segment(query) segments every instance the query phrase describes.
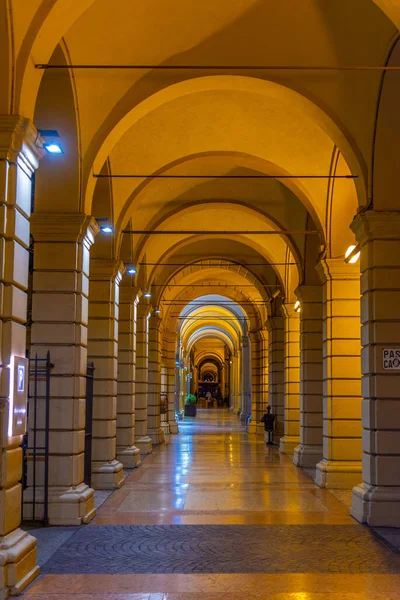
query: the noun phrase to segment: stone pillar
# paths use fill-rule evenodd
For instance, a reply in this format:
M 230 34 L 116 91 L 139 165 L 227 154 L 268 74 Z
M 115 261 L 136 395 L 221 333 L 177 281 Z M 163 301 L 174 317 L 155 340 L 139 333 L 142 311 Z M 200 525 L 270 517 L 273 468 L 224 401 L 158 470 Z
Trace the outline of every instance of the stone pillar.
M 124 468 L 133 468 L 139 466 L 141 462 L 139 449 L 134 445 L 135 439 L 135 380 L 136 358 L 136 343 L 137 301 L 132 286 L 120 286 L 120 293 L 118 331 L 118 361 L 117 384 L 117 401 L 116 458 L 123 464 Z
M 49 350 L 53 367 L 51 377 L 49 457 L 49 520 L 51 525 L 75 525 L 90 521 L 95 515 L 93 490 L 84 483 L 85 420 L 87 352 L 88 301 L 90 248 L 98 231 L 97 223 L 93 219 L 82 214 L 48 214 L 34 213 L 31 219 L 31 227 L 34 240 L 34 262 L 31 343 L 30 355 L 44 358 Z M 44 423 L 44 405 L 39 405 L 38 423 Z M 23 493 L 28 509 L 32 493 L 30 487 Z M 45 488 L 39 487 L 36 494 L 39 502 L 43 502 Z
M 242 335 L 242 348 L 241 381 L 241 410 L 240 417 L 242 422 L 246 423 L 248 418 L 251 416 L 251 364 L 250 341 L 248 336 Z
M 166 391 L 168 400 L 167 407 L 167 420 L 169 427 L 170 434 L 178 434 L 178 425 L 175 418 L 175 379 L 176 375 L 175 354 L 175 347 L 176 343 L 174 337 L 167 337 L 164 341 L 164 360 L 166 368 Z
M 161 428 L 160 406 L 161 396 L 161 336 L 160 332 L 161 324 L 161 320 L 158 316 L 154 315 L 149 318 L 149 345 L 148 352 L 149 356 L 148 363 L 148 435 L 152 441 L 152 445 L 157 445 L 164 442 L 164 433 Z
M 123 262 L 111 260 L 91 260 L 90 271 L 88 342 L 88 361 L 94 364 L 93 428 L 92 435 L 92 484 L 95 489 L 114 489 L 120 487 L 124 484 L 122 463 L 116 460 L 116 416 L 117 394 L 118 338 L 119 285 L 124 271 Z
M 251 383 L 251 422 L 248 428 L 248 433 L 257 434 L 257 424 L 260 420 L 262 415 L 262 373 L 261 354 L 262 350 L 261 337 L 259 332 L 250 332 L 249 336 L 251 343 L 251 374 L 252 378 Z
M 361 470 L 361 400 L 360 315 L 359 264 L 346 264 L 343 259 L 325 259 L 318 264 L 317 269 L 323 283 L 323 460 L 317 464 L 315 481 L 320 487 L 339 488 L 350 488 L 359 481 Z
M 322 336 L 322 286 L 305 286 L 298 287 L 295 292 L 301 304 L 300 319 L 300 444 L 294 451 L 294 465 L 301 467 L 314 467 L 323 458 L 323 367 Z
M 282 315 L 282 303 L 278 298 L 271 301 L 269 309 L 270 313 L 267 324 L 269 344 L 268 357 L 268 402 L 272 409 L 272 414 L 276 416 L 275 423 L 275 440 L 279 440 L 284 431 L 284 358 L 285 346 L 284 342 L 285 338 L 284 323 L 284 319 Z
M 400 372 L 399 368 L 400 326 L 400 213 L 369 211 L 357 216 L 351 226 L 361 246 L 361 276 L 362 366 L 362 390 L 363 394 L 362 409 L 363 440 L 362 473 L 363 483 L 354 488 L 351 515 L 362 523 L 367 523 L 372 526 L 383 526 L 400 527 Z
M 21 435 L 14 435 L 9 426 L 10 412 L 10 368 L 12 355 L 26 357 L 26 333 L 28 269 L 29 219 L 31 204 L 31 180 L 42 153 L 36 142 L 38 134 L 30 121 L 19 116 L 0 116 L 0 169 L 1 219 L 0 232 L 1 254 L 0 314 L 1 342 L 0 369 L 1 385 L 0 408 L 1 473 L 0 482 L 0 597 L 6 598 L 10 594 L 17 595 L 40 573 L 36 563 L 36 539 L 19 528 L 21 512 L 21 487 L 20 483 L 22 467 Z
M 145 455 L 152 452 L 152 443 L 151 438 L 147 435 L 148 425 L 148 409 L 147 405 L 148 401 L 148 355 L 149 325 L 148 321 L 150 312 L 150 308 L 145 299 L 141 296 L 137 305 L 137 324 L 136 347 L 136 410 L 135 417 L 136 438 L 135 443 L 140 450 L 141 454 Z
M 280 439 L 280 452 L 286 454 L 292 454 L 300 441 L 300 323 L 299 312 L 294 311 L 294 304 L 284 304 L 283 311 L 285 315 L 285 341 L 284 374 L 284 437 Z
M 232 360 L 231 369 L 231 380 L 230 378 L 231 384 L 231 409 L 234 414 L 237 414 L 238 408 L 238 387 L 237 383 L 238 379 L 239 363 L 239 354 L 236 348 L 234 355 L 233 354 L 231 359 Z
M 268 330 L 265 328 L 260 331 L 260 365 L 261 369 L 260 380 L 261 388 L 260 393 L 261 397 L 260 406 L 260 414 L 257 423 L 257 434 L 264 435 L 264 424 L 260 422 L 260 418 L 265 412 L 268 402 Z

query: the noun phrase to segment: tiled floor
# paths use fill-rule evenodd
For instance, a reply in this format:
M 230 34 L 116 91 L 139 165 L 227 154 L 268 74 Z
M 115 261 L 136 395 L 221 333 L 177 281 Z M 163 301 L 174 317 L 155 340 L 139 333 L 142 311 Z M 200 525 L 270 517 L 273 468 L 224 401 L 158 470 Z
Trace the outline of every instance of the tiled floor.
M 180 424 L 180 435 L 171 437 L 170 446 L 156 449 L 126 480 L 125 486 L 112 494 L 98 510 L 98 515 L 91 525 L 79 528 L 67 539 L 43 567 L 43 575 L 23 596 L 32 600 L 196 600 L 237 600 L 245 598 L 251 600 L 329 600 L 400 599 L 400 554 L 391 546 L 381 543 L 372 531 L 353 522 L 348 513 L 348 494 L 334 494 L 316 487 L 308 475 L 293 466 L 289 458 L 279 454 L 275 448 L 267 448 L 261 440 L 243 433 L 236 418 L 225 411 L 200 411 L 197 418 Z

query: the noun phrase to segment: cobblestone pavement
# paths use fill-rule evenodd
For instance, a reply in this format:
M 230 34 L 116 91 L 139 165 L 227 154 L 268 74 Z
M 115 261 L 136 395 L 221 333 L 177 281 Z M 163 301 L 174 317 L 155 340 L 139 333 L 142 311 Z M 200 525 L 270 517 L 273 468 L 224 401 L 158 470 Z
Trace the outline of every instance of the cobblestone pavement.
M 40 546 L 42 575 L 22 596 L 31 600 L 186 600 L 400 600 L 400 556 L 397 530 L 382 528 L 374 530 L 359 525 L 349 515 L 350 492 L 331 493 L 315 486 L 309 474 L 294 466 L 290 457 L 280 454 L 276 448 L 267 448 L 260 437 L 244 433 L 237 418 L 228 411 L 199 411 L 198 418 L 180 423 L 180 434 L 172 437 L 169 445 L 155 448 L 139 467 L 129 473 L 122 488 L 112 493 L 100 507 L 94 521 L 89 525 L 62 531 L 51 544 L 44 533 Z
M 327 526 L 311 525 L 294 525 L 286 526 L 274 525 L 252 526 L 220 525 L 165 525 L 161 526 L 103 526 L 80 529 L 56 552 L 42 570 L 46 573 L 90 573 L 94 574 L 109 573 L 342 573 L 400 573 L 400 554 L 392 552 L 388 547 L 379 543 L 370 531 L 360 526 L 332 525 Z

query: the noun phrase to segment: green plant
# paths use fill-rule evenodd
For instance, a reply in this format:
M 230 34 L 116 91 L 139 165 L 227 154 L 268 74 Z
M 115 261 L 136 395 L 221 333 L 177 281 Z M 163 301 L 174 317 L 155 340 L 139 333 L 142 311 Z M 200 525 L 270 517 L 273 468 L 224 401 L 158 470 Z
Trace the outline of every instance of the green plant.
M 191 404 L 195 404 L 196 402 L 196 396 L 192 394 L 188 394 L 185 398 L 185 405 Z

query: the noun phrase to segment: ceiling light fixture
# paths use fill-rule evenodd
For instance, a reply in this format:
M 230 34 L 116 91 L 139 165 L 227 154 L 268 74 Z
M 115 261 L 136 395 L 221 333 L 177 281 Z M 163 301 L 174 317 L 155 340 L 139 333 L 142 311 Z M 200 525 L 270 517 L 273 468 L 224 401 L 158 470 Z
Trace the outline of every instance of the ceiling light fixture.
M 151 298 L 151 293 L 149 291 L 145 291 L 143 295 L 144 295 L 145 298 Z
M 132 265 L 131 265 L 127 267 L 127 272 L 132 275 L 136 274 L 136 268 Z
M 355 245 L 350 245 L 346 251 L 344 261 L 347 263 L 353 264 L 357 262 L 360 256 L 360 252 L 361 248 L 359 244 Z

